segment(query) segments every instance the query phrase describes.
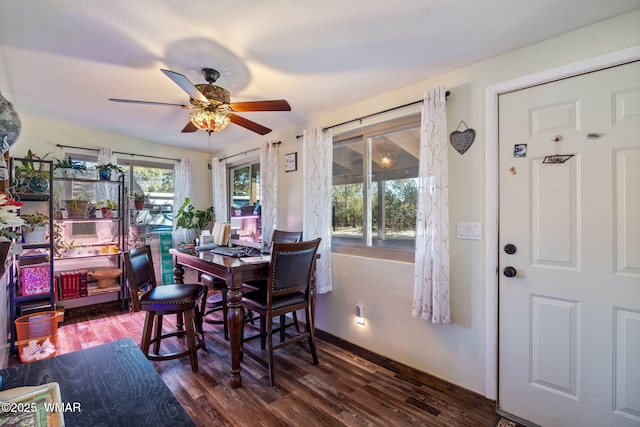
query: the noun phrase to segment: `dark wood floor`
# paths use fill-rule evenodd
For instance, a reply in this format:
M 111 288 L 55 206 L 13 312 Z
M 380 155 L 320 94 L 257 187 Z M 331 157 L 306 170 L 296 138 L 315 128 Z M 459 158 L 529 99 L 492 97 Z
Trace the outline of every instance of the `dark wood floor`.
M 308 350 L 296 344 L 277 350 L 275 357 L 277 386 L 269 387 L 266 369 L 247 357 L 242 366 L 243 387 L 231 389 L 228 382 L 230 361 L 229 347 L 222 335 L 221 326 L 206 324 L 207 350 L 198 352 L 200 372 L 192 373 L 188 358 L 153 363 L 156 369 L 197 425 L 202 426 L 365 426 L 495 426 L 497 419 L 492 402 L 476 394 L 425 375 L 411 379 L 387 369 L 384 363 L 373 363 L 360 356 L 355 348 L 343 348 L 324 340 L 318 340 L 319 366 L 313 365 Z M 142 313 L 123 313 L 110 303 L 93 307 L 68 310 L 58 332 L 58 354 L 74 351 L 130 336 L 139 344 L 144 317 Z M 7 362 L 11 365 L 19 363 L 15 356 Z

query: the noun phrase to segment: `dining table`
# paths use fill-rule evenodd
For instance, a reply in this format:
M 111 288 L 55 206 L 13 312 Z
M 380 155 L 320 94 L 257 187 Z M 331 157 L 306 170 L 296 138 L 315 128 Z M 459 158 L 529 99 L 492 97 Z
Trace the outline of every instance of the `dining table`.
M 170 248 L 169 253 L 174 257 L 174 268 L 173 272 L 175 283 L 184 284 L 185 267 L 191 268 L 197 271 L 209 274 L 226 281 L 228 289 L 228 319 L 231 356 L 230 384 L 233 389 L 242 386 L 241 367 L 241 352 L 244 312 L 241 302 L 242 298 L 242 284 L 247 281 L 268 278 L 269 264 L 269 256 L 241 257 L 236 257 L 217 254 L 212 253 L 208 250 L 199 251 L 192 248 Z

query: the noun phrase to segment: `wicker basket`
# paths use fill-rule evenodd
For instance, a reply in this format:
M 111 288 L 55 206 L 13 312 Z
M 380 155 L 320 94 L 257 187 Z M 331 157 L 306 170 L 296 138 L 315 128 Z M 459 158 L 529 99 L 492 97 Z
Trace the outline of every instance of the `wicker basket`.
M 97 280 L 98 286 L 100 288 L 107 288 L 115 286 L 117 280 L 120 276 L 122 272 L 120 269 L 110 268 L 112 269 L 107 269 L 95 270 L 89 274 Z

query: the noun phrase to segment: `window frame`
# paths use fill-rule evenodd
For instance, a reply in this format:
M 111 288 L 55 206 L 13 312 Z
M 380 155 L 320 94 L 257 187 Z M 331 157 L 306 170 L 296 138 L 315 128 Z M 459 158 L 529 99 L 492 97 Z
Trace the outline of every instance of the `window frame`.
M 163 169 L 169 169 L 174 171 L 174 190 L 173 194 L 175 195 L 175 164 L 167 162 L 149 161 L 136 159 L 118 158 L 117 161 L 119 166 L 127 167 L 127 175 L 124 180 L 125 190 L 125 197 L 129 212 L 131 212 L 131 205 L 130 201 L 133 194 L 131 187 L 134 166 Z M 68 158 L 70 157 L 74 160 L 93 163 L 97 163 L 98 155 L 76 153 L 70 152 L 64 152 L 64 158 Z M 148 229 L 148 233 L 152 235 L 169 232 L 165 230 Z M 175 201 L 173 196 L 171 200 L 172 212 L 174 211 L 174 206 Z M 130 225 L 132 224 L 127 224 L 127 229 Z M 130 217 L 128 221 L 132 220 Z
M 349 140 L 360 138 L 362 144 L 363 161 L 362 182 L 364 190 L 363 195 L 363 233 L 367 233 L 370 227 L 370 215 L 367 211 L 370 203 L 372 185 L 370 172 L 371 154 L 369 141 L 373 138 L 386 134 L 421 127 L 421 115 L 418 113 L 379 123 L 333 135 L 333 145 L 335 146 Z M 415 249 L 374 246 L 369 246 L 364 243 L 365 239 L 370 242 L 372 236 L 363 235 L 362 242 L 358 244 L 335 241 L 332 237 L 331 245 L 333 253 L 343 254 L 378 259 L 385 259 L 413 263 L 415 259 Z

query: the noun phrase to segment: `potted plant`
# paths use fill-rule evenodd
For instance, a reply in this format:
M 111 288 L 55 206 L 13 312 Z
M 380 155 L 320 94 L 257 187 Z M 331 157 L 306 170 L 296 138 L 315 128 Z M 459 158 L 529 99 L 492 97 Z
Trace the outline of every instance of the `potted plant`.
M 190 203 L 190 198 L 186 197 L 184 202 L 178 211 L 175 217 L 176 223 L 176 229 L 173 236 L 174 244 L 181 245 L 193 243 L 202 230 L 208 227 L 213 219 L 213 205 L 205 210 L 196 210 Z
M 68 199 L 64 200 L 66 210 L 69 218 L 84 218 L 89 202 L 88 200 L 80 198 L 74 198 L 72 199 Z
M 147 196 L 143 193 L 134 192 L 133 196 L 134 204 L 136 210 L 142 210 L 144 207 L 144 205 L 147 200 Z
M 49 171 L 47 170 L 43 161 L 49 153 L 42 156 L 38 156 L 29 149 L 25 158 L 20 161 L 21 164 L 16 166 L 14 171 L 14 175 L 17 179 L 18 191 L 26 193 L 43 193 L 49 191 Z
M 114 210 L 118 210 L 118 203 L 114 201 L 107 199 L 108 200 L 98 202 L 96 206 L 101 209 L 102 217 L 105 218 L 113 218 L 116 216 L 113 212 Z
M 47 230 L 49 223 L 49 216 L 38 212 L 31 214 L 24 214 L 20 217 L 26 222 L 22 227 L 22 234 L 24 243 L 41 243 L 45 241 Z
M 70 156 L 69 157 L 61 160 L 62 159 L 53 158 L 57 161 L 54 164 L 54 172 L 58 177 L 63 178 L 73 178 L 82 173 L 86 172 L 87 168 L 84 162 L 80 161 L 73 161 Z
M 125 171 L 117 165 L 112 163 L 107 163 L 105 164 L 97 164 L 96 167 L 98 171 L 100 180 L 111 180 L 112 172 L 121 173 Z
M 54 243 L 54 257 L 57 259 L 63 258 L 64 254 L 70 254 L 74 249 L 82 247 L 78 244 L 76 244 L 73 240 L 69 243 L 65 243 L 63 235 L 63 229 L 59 224 L 54 224 L 54 235 L 53 239 Z

